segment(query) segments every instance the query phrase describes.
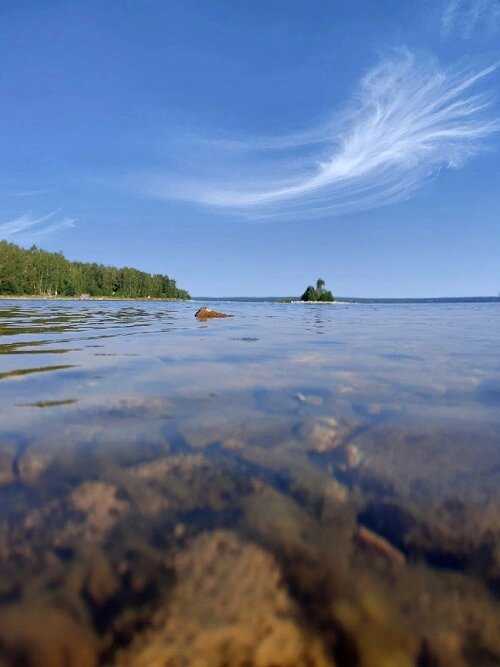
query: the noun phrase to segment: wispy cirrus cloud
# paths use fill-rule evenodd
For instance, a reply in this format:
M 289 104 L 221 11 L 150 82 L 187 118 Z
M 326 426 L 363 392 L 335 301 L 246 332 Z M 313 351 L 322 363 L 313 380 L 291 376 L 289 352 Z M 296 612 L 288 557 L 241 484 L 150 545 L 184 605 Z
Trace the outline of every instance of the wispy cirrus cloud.
M 46 188 L 44 189 L 36 189 L 20 190 L 12 191 L 5 193 L 10 196 L 17 197 L 28 197 L 37 196 L 53 192 L 53 188 Z
M 470 39 L 477 33 L 493 35 L 500 30 L 500 0 L 445 0 L 441 20 L 441 25 L 442 33 L 446 36 L 453 36 L 457 35 L 464 39 Z
M 35 237 L 51 233 L 64 228 L 74 227 L 76 220 L 66 216 L 58 217 L 59 210 L 55 210 L 41 217 L 35 217 L 30 213 L 26 213 L 0 224 L 0 238 L 7 240 L 14 238 L 25 236 Z
M 75 227 L 76 219 L 67 216 L 61 218 L 52 222 L 46 226 L 34 232 L 39 236 L 51 233 L 63 229 L 71 228 Z
M 433 60 L 420 58 L 406 50 L 399 50 L 370 70 L 361 80 L 356 94 L 347 109 L 320 126 L 288 136 L 231 141 L 214 139 L 211 147 L 214 165 L 224 163 L 228 169 L 216 179 L 201 178 L 195 179 L 162 174 L 147 177 L 142 183 L 143 190 L 150 195 L 188 201 L 208 206 L 266 215 L 290 213 L 296 210 L 313 214 L 346 212 L 370 208 L 403 200 L 444 168 L 458 168 L 486 147 L 485 140 L 500 129 L 499 114 L 493 113 L 492 96 L 479 87 L 498 67 L 498 63 L 476 71 L 444 68 Z M 196 169 L 196 160 L 190 160 L 189 171 Z

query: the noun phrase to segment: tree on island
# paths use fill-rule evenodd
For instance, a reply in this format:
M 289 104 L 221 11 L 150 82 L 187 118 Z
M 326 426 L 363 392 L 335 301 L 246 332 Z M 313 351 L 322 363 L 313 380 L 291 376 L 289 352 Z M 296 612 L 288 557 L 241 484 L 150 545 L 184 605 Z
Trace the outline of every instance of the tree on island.
M 331 302 L 335 301 L 331 292 L 331 291 L 324 289 L 325 283 L 324 279 L 318 278 L 315 289 L 312 285 L 308 286 L 306 290 L 301 297 L 301 301 L 310 301 Z

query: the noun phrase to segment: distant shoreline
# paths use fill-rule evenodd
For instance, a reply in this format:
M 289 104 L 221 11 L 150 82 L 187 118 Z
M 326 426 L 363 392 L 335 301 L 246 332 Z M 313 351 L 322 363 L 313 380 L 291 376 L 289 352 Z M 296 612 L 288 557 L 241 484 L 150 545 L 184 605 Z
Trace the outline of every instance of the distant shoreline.
M 25 295 L 0 295 L 0 300 L 5 300 L 48 301 L 75 301 L 83 303 L 91 301 L 129 301 L 152 302 L 190 302 L 190 299 L 183 299 L 171 297 L 129 297 L 119 296 L 115 297 L 111 296 L 90 296 L 85 298 L 65 296 L 43 296 L 35 295 L 31 296 Z
M 424 304 L 481 303 L 500 303 L 500 296 L 496 297 L 479 296 L 467 297 L 391 298 L 343 297 L 336 297 L 333 302 L 310 301 L 302 301 L 297 297 L 193 297 L 189 299 L 183 299 L 171 297 L 135 297 L 113 296 L 91 296 L 86 298 L 63 296 L 15 295 L 0 295 L 0 301 L 38 301 L 77 302 L 81 303 L 98 301 L 115 302 L 172 302 L 191 303 L 204 302 L 221 303 L 225 302 L 244 303 L 260 303 L 315 305 L 367 304 Z
M 339 297 L 335 297 L 333 302 L 301 301 L 299 297 L 276 297 L 272 296 L 264 297 L 199 297 L 193 296 L 191 300 L 195 302 L 235 302 L 280 303 L 284 304 L 288 303 L 297 304 L 339 304 L 407 304 L 412 303 L 416 304 L 445 303 L 500 303 L 500 296 L 481 296 L 459 297 L 430 297 L 410 298 L 398 297 L 400 298 Z

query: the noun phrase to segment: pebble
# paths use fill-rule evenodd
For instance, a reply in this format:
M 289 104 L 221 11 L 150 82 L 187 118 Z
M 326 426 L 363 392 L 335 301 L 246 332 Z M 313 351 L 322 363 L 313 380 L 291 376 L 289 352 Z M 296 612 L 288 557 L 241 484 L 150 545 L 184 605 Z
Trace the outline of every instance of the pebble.
M 349 444 L 345 449 L 346 460 L 347 464 L 350 468 L 354 468 L 358 466 L 362 460 L 362 456 L 358 448 L 354 445 Z
M 324 403 L 324 399 L 320 396 L 309 394 L 304 394 L 298 391 L 297 398 L 299 402 L 315 406 L 322 406 Z

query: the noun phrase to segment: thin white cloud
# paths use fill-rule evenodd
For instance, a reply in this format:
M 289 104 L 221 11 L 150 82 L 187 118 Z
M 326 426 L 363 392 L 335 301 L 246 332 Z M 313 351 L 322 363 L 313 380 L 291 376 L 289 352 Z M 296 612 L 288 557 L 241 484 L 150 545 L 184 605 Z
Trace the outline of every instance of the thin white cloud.
M 477 71 L 445 69 L 432 60 L 419 58 L 405 50 L 399 50 L 368 72 L 361 81 L 356 96 L 345 112 L 319 127 L 289 136 L 231 142 L 227 150 L 219 139 L 213 143 L 213 165 L 226 164 L 227 172 L 214 180 L 182 178 L 162 174 L 148 177 L 141 185 L 149 195 L 184 200 L 220 208 L 249 211 L 264 215 L 289 213 L 296 209 L 312 214 L 337 213 L 370 208 L 404 199 L 444 167 L 459 168 L 485 147 L 485 140 L 500 129 L 499 118 L 491 113 L 492 96 L 478 90 L 482 82 L 498 68 L 498 63 Z M 248 151 L 255 150 L 254 160 L 248 165 Z M 191 172 L 197 165 L 191 156 L 189 168 Z M 234 161 L 239 154 L 240 163 Z
M 464 39 L 469 39 L 476 35 L 492 35 L 500 30 L 500 0 L 445 0 L 443 6 L 443 11 L 441 19 L 441 25 L 442 33 L 446 36 L 453 36 L 457 35 Z
M 37 196 L 53 192 L 52 188 L 48 189 L 33 189 L 29 190 L 13 191 L 5 193 L 10 196 L 19 197 L 26 197 Z
M 44 228 L 40 229 L 35 232 L 36 235 L 43 235 L 57 231 L 61 229 L 74 228 L 76 221 L 76 219 L 66 216 L 59 220 L 56 220 Z
M 31 237 L 51 233 L 60 229 L 72 227 L 75 225 L 75 219 L 67 217 L 57 218 L 59 210 L 55 210 L 41 217 L 33 217 L 32 213 L 27 213 L 0 224 L 0 238 L 5 240 L 28 235 Z

